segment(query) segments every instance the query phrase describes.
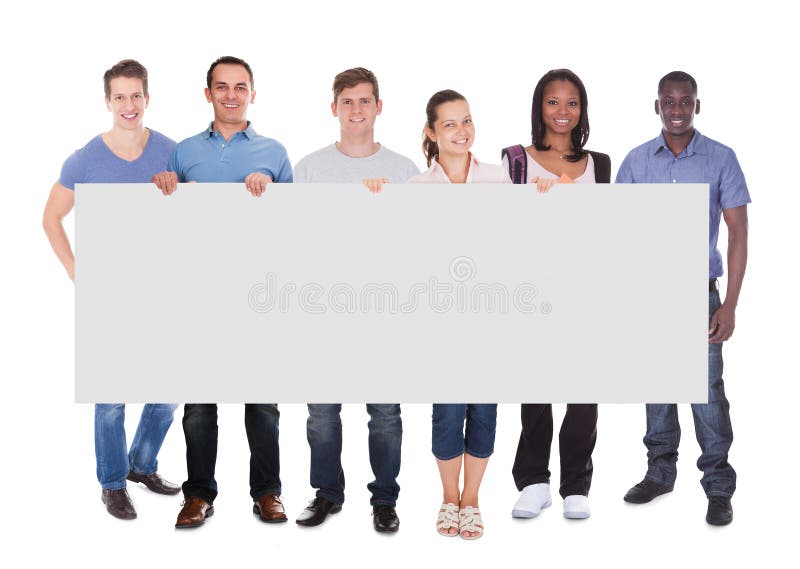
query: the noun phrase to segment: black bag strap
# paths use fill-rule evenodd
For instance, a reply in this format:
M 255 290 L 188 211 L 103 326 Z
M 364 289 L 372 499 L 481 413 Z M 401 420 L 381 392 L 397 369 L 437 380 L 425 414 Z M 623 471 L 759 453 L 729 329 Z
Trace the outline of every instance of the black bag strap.
M 523 145 L 515 145 L 503 149 L 501 153 L 501 159 L 507 156 L 509 165 L 509 176 L 514 184 L 527 184 L 527 154 Z
M 611 165 L 610 158 L 607 154 L 599 153 L 601 152 L 588 151 L 593 158 L 595 169 L 595 179 L 597 183 L 610 183 L 611 171 Z

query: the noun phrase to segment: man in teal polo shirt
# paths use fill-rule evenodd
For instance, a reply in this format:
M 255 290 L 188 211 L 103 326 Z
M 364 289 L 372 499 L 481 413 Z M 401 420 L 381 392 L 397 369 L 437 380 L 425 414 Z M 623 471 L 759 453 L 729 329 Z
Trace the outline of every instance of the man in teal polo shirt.
M 270 182 L 292 182 L 292 170 L 286 151 L 279 142 L 257 134 L 246 118 L 248 105 L 255 101 L 252 70 L 246 62 L 238 58 L 226 56 L 216 60 L 208 70 L 206 96 L 214 111 L 214 120 L 206 130 L 179 143 L 169 160 L 167 171 L 156 174 L 152 180 L 165 195 L 173 194 L 179 182 L 244 182 L 248 190 L 255 195 L 261 195 Z M 202 525 L 214 512 L 213 503 L 217 495 L 217 484 L 214 476 L 217 450 L 217 404 L 188 404 L 184 406 L 183 426 L 187 448 L 187 480 L 182 487 L 185 499 L 176 523 L 176 528 L 190 528 Z M 253 511 L 263 522 L 285 522 L 287 518 L 280 497 L 281 491 L 278 436 L 279 411 L 276 404 L 249 404 L 245 405 L 245 424 L 251 454 L 250 465 L 250 492 L 254 502 Z

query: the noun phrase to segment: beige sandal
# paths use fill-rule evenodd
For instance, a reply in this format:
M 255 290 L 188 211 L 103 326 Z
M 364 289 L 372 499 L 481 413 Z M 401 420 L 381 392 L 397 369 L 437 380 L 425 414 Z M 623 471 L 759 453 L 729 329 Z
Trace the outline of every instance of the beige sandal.
M 479 508 L 471 506 L 467 506 L 459 511 L 459 535 L 466 540 L 472 540 L 480 538 L 483 534 L 484 528 L 481 514 Z M 465 536 L 463 532 L 475 532 L 477 535 Z
M 460 531 L 459 518 L 459 509 L 458 505 L 451 503 L 443 503 L 440 508 L 437 519 L 436 528 L 439 534 L 448 537 L 453 537 L 459 534 L 457 533 L 450 533 L 446 530 L 453 528 L 458 528 Z

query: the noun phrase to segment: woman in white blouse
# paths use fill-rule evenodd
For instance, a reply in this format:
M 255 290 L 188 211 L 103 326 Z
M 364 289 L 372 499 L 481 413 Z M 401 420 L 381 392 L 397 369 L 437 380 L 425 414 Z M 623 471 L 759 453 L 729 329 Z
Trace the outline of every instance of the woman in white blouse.
M 443 488 L 443 502 L 439 512 L 436 526 L 439 533 L 445 536 L 459 535 L 465 539 L 478 539 L 483 533 L 483 525 L 478 500 L 480 485 L 490 456 L 494 450 L 497 404 L 464 404 L 434 404 L 432 418 L 432 450 L 437 462 Z M 451 89 L 434 93 L 427 105 L 427 117 L 423 138 L 423 149 L 429 168 L 421 174 L 410 179 L 407 183 L 511 183 L 510 177 L 501 166 L 480 162 L 470 151 L 476 133 L 469 105 L 463 96 Z M 462 465 L 464 472 L 464 487 L 460 490 L 459 481 Z

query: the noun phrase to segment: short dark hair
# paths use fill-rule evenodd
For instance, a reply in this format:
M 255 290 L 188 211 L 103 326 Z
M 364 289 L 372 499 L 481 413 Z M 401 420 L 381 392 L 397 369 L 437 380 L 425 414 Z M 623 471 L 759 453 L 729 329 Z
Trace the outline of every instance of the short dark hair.
M 437 109 L 440 105 L 449 102 L 462 100 L 466 102 L 466 98 L 459 93 L 453 90 L 442 90 L 434 94 L 429 100 L 426 107 L 426 126 L 433 131 L 438 115 Z M 438 144 L 430 139 L 423 128 L 423 139 L 422 148 L 429 168 L 432 162 L 439 154 L 439 149 Z
M 338 97 L 345 88 L 352 88 L 362 83 L 367 83 L 371 84 L 376 103 L 379 99 L 379 91 L 377 77 L 369 70 L 362 67 L 357 67 L 343 71 L 335 76 L 332 88 L 333 94 L 333 102 L 336 103 Z
M 689 82 L 692 87 L 693 95 L 697 96 L 697 81 L 689 74 L 682 71 L 672 71 L 660 79 L 658 86 L 658 94 L 660 95 L 666 82 L 670 81 L 677 82 Z
M 252 70 L 248 63 L 243 60 L 243 59 L 231 56 L 222 56 L 213 62 L 209 68 L 207 74 L 207 87 L 211 89 L 213 71 L 217 65 L 223 64 L 234 65 L 239 65 L 245 68 L 249 75 L 251 86 L 251 88 L 254 88 L 254 79 Z
M 551 147 L 544 143 L 545 127 L 542 117 L 543 91 L 551 81 L 564 80 L 571 82 L 578 89 L 580 100 L 580 114 L 579 123 L 571 131 L 571 141 L 572 153 L 564 157 L 568 162 L 576 162 L 582 159 L 586 152 L 583 148 L 588 140 L 590 129 L 588 115 L 588 98 L 586 90 L 581 80 L 575 73 L 568 69 L 555 69 L 547 72 L 539 81 L 536 86 L 533 94 L 531 115 L 532 143 L 537 150 L 546 151 Z
M 123 59 L 109 69 L 105 71 L 103 78 L 104 84 L 104 90 L 106 99 L 110 99 L 110 81 L 118 77 L 139 78 L 142 82 L 144 96 L 148 97 L 148 74 L 146 68 L 138 62 L 132 59 Z

